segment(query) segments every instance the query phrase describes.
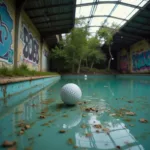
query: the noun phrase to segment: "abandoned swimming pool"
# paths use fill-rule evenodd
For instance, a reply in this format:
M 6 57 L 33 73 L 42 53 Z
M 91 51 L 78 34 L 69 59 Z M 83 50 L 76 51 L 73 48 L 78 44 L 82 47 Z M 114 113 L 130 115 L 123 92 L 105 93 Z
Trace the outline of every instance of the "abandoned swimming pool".
M 150 99 L 149 101 L 150 93 L 150 76 L 114 76 L 108 75 L 106 76 L 87 76 L 87 79 L 82 76 L 64 76 L 56 83 L 47 87 L 28 98 L 22 100 L 21 92 L 19 93 L 17 98 L 20 102 L 12 106 L 7 107 L 7 100 L 0 102 L 0 145 L 6 140 L 11 141 L 16 141 L 12 150 L 14 149 L 21 150 L 62 150 L 60 149 L 69 150 L 74 149 L 89 150 L 119 149 L 128 150 L 149 150 L 150 144 L 150 127 L 149 123 L 150 119 Z M 81 89 L 83 94 L 81 102 L 77 104 L 77 106 L 68 107 L 63 104 L 60 98 L 60 91 L 62 86 L 67 83 L 76 83 Z M 0 147 L 1 150 L 6 148 Z M 12 101 L 10 97 L 8 101 Z

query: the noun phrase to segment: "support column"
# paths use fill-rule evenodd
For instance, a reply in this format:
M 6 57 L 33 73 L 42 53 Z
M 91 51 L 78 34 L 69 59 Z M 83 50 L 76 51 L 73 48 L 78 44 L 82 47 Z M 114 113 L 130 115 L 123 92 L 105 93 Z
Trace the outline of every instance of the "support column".
M 15 17 L 15 35 L 14 50 L 14 67 L 17 68 L 18 66 L 18 45 L 19 41 L 20 29 L 20 19 L 21 13 L 25 4 L 26 0 L 16 0 L 16 4 Z

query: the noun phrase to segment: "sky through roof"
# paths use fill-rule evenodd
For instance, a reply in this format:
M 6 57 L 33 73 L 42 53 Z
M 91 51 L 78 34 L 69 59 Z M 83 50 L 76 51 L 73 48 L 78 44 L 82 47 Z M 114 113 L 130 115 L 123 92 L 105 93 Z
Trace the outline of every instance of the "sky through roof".
M 114 23 L 118 25 L 119 27 L 123 26 L 126 22 L 132 18 L 132 16 L 136 14 L 149 0 L 77 0 L 76 7 L 76 18 L 80 18 L 85 19 L 86 23 L 88 23 L 90 33 L 93 35 L 95 35 L 96 31 L 100 28 L 98 27 L 106 26 L 111 27 L 112 23 Z

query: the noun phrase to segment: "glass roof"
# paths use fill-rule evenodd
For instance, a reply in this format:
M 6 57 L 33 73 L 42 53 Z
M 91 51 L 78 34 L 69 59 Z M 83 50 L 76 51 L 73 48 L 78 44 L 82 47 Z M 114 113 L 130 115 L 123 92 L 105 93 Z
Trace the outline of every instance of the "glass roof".
M 76 5 L 77 3 L 76 12 L 76 18 L 80 18 L 82 19 L 86 18 L 86 22 L 88 22 L 89 30 L 92 34 L 93 36 L 99 28 L 99 27 L 106 26 L 111 27 L 112 24 L 116 24 L 119 27 L 123 26 L 126 22 L 142 8 L 149 0 L 77 0 Z

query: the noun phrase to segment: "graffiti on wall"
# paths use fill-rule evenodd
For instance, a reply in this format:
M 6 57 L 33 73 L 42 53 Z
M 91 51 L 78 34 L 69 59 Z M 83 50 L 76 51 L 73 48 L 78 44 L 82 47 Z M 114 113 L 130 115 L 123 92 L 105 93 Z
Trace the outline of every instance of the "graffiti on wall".
M 132 55 L 132 59 L 133 71 L 146 71 L 150 70 L 150 50 L 145 51 L 137 52 Z
M 22 40 L 24 45 L 23 50 L 23 56 L 24 62 L 30 62 L 28 63 L 38 64 L 39 62 L 39 45 L 37 41 L 29 31 L 25 25 L 23 25 L 23 27 L 21 37 Z
M 13 63 L 13 59 L 14 55 L 12 48 L 11 50 L 12 40 L 12 33 L 11 35 L 13 28 L 13 21 L 7 9 L 7 7 L 4 3 L 3 1 L 1 2 L 0 3 L 0 61 L 3 61 L 11 64 Z
M 128 56 L 126 55 L 122 56 L 120 56 L 120 70 L 124 72 L 128 71 Z

